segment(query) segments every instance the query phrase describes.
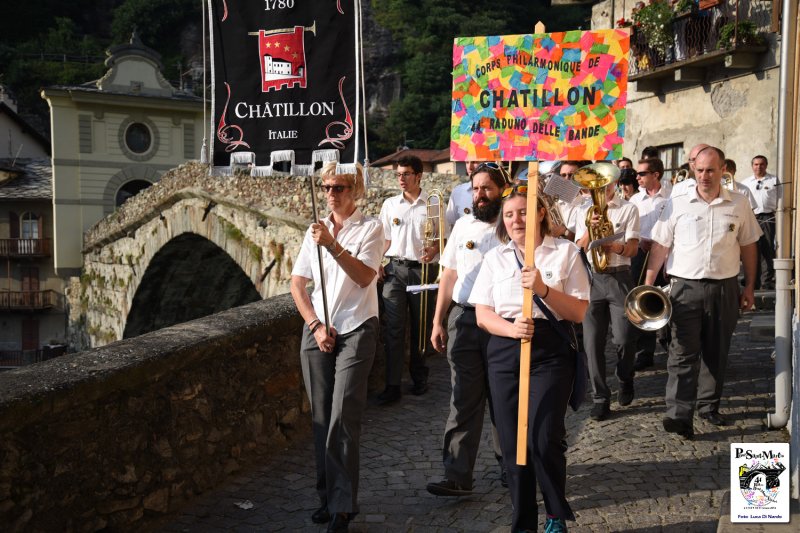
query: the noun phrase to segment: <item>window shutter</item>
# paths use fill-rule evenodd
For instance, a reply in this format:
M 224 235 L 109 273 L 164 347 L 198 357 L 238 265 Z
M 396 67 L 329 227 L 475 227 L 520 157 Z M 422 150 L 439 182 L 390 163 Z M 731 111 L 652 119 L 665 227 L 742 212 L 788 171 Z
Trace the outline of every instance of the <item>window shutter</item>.
M 14 212 L 9 212 L 9 221 L 10 233 L 9 237 L 12 239 L 16 239 L 19 238 L 20 232 L 20 224 L 19 215 Z

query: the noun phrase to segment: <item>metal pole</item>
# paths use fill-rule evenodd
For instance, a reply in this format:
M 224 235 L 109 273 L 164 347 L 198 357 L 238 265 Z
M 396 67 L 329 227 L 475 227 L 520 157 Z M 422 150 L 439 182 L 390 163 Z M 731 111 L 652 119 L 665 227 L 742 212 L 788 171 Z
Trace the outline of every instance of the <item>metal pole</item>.
M 328 335 L 331 333 L 330 324 L 329 311 L 326 292 L 326 287 L 323 263 L 322 247 L 317 243 L 317 251 L 320 279 L 320 284 L 323 302 L 325 328 Z M 312 209 L 313 213 L 313 223 L 317 223 L 319 219 L 317 208 L 316 195 L 315 180 L 314 175 L 310 176 Z

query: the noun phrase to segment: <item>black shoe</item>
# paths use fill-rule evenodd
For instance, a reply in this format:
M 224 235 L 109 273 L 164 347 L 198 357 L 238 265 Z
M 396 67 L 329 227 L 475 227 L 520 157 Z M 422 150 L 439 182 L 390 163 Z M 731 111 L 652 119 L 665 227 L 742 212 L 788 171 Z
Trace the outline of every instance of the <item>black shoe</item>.
M 377 398 L 378 402 L 378 405 L 387 405 L 398 401 L 402 397 L 401 393 L 400 386 L 387 386 L 383 392 L 379 394 Z
M 605 420 L 611 414 L 610 408 L 608 403 L 594 403 L 592 408 L 590 412 L 590 416 L 593 420 L 600 421 Z
M 624 388 L 621 388 L 618 392 L 617 401 L 620 406 L 627 406 L 631 404 L 634 398 L 634 390 L 632 385 Z
M 668 417 L 664 417 L 662 420 L 664 430 L 668 432 L 677 434 L 689 440 L 693 438 L 694 434 L 692 424 Z
M 424 394 L 428 391 L 428 387 L 427 380 L 420 380 L 415 382 L 411 390 L 412 394 L 419 396 Z
M 507 488 L 508 488 L 508 476 L 507 469 L 503 466 L 501 466 L 500 482 L 502 487 Z
M 472 489 L 459 486 L 458 484 L 448 479 L 441 480 L 443 481 L 432 483 L 428 483 L 426 489 L 432 494 L 439 496 L 463 496 L 470 495 L 473 493 Z
M 653 356 L 649 355 L 650 356 L 639 356 L 636 360 L 634 366 L 634 370 L 641 371 L 645 369 L 654 365 Z
M 317 524 L 321 524 L 326 523 L 330 521 L 330 514 L 327 508 L 327 504 L 324 504 L 317 510 L 312 514 L 312 522 Z
M 349 529 L 349 523 L 351 519 L 350 514 L 346 513 L 336 513 L 331 521 L 328 526 L 327 531 L 329 533 L 346 533 Z
M 712 424 L 719 426 L 727 426 L 729 423 L 725 417 L 724 417 L 716 411 L 710 411 L 708 412 L 699 413 L 700 418 L 704 419 Z

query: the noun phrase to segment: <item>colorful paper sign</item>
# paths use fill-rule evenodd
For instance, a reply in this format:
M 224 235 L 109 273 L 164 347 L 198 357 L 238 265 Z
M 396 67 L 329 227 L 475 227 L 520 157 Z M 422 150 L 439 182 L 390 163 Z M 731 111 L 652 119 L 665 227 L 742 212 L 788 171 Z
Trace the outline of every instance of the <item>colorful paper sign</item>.
M 615 29 L 501 36 L 465 37 L 455 39 L 453 58 L 453 84 L 451 138 L 451 159 L 456 161 L 477 160 L 527 161 L 584 160 L 608 160 L 621 158 L 625 124 L 630 33 L 627 29 Z

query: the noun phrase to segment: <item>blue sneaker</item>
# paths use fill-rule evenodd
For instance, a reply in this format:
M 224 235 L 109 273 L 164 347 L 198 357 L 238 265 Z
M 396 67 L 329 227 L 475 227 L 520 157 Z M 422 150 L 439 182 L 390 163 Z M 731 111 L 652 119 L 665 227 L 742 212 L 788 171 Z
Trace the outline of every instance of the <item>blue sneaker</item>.
M 564 520 L 559 518 L 552 518 L 548 517 L 546 521 L 544 533 L 564 533 L 568 532 L 566 524 Z

